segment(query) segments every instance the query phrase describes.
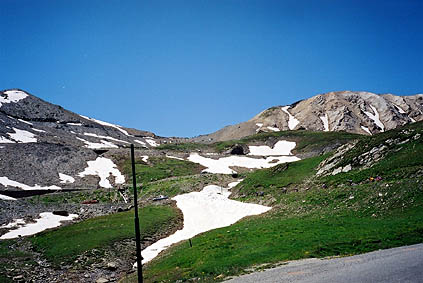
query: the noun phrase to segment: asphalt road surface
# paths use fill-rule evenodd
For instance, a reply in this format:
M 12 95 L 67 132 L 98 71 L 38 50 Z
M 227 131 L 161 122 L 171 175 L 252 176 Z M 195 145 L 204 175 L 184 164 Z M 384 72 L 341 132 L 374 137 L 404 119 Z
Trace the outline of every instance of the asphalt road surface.
M 261 272 L 258 272 L 238 277 L 225 282 L 236 283 L 250 283 L 291 282 L 299 282 L 310 283 L 323 282 L 327 283 L 332 282 L 370 282 L 374 283 L 379 282 L 423 282 L 423 244 L 415 245 L 377 251 L 360 255 L 348 257 L 328 259 L 309 259 L 293 261 L 281 266 Z

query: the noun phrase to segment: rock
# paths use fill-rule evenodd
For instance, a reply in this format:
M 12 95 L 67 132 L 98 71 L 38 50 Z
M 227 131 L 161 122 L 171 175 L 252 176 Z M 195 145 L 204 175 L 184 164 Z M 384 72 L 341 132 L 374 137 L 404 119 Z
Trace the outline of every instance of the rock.
M 68 212 L 63 210 L 58 210 L 60 211 L 53 211 L 52 213 L 55 215 L 65 216 L 69 216 L 69 213 Z
M 109 280 L 105 278 L 101 277 L 97 279 L 96 282 L 97 283 L 105 283 L 109 282 Z
M 106 269 L 113 271 L 117 269 L 117 263 L 113 262 L 108 262 L 106 267 L 108 268 Z

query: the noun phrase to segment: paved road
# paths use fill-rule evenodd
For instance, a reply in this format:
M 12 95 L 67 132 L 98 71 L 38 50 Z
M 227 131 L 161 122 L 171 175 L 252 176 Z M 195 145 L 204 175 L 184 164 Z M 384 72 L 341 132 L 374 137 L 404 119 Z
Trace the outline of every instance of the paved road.
M 365 254 L 349 257 L 330 259 L 308 259 L 289 262 L 288 264 L 261 272 L 253 273 L 235 278 L 225 282 L 236 283 L 240 282 L 244 283 L 253 282 L 267 283 L 274 282 L 292 282 L 313 283 L 320 282 L 324 283 L 335 282 L 341 282 L 345 283 L 350 282 L 370 282 L 374 283 L 379 282 L 423 282 L 423 244 L 416 245 L 377 251 Z

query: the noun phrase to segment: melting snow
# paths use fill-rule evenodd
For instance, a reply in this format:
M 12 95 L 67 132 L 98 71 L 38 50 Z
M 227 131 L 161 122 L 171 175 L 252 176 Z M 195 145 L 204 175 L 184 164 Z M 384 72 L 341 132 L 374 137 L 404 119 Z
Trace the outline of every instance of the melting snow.
M 85 143 L 85 147 L 92 149 L 110 148 L 118 148 L 118 146 L 110 142 L 103 140 L 101 140 L 101 143 L 93 143 L 78 137 L 75 137 L 79 140 L 84 142 Z
M 4 177 L 0 177 L 0 184 L 4 185 L 6 187 L 10 186 L 11 187 L 22 188 L 20 189 L 27 190 L 61 190 L 61 188 L 57 186 L 52 185 L 54 186 L 43 187 L 36 184 L 32 187 L 15 181 L 8 179 L 10 178 Z
M 75 179 L 71 176 L 61 173 L 59 173 L 59 177 L 61 181 L 60 183 L 66 184 L 67 183 L 74 183 L 75 181 Z
M 148 162 L 148 160 L 149 156 L 141 156 L 142 161 L 146 163 Z
M 256 129 L 256 132 L 259 132 L 261 129 L 263 125 L 263 123 L 256 123 L 256 127 L 257 125 L 258 129 Z
M 15 220 L 10 223 L 5 225 L 0 226 L 0 228 L 7 229 L 13 228 L 20 225 L 24 225 L 26 222 L 25 223 L 24 219 L 13 219 Z
M 248 155 L 262 156 L 266 156 L 287 155 L 292 155 L 291 151 L 295 148 L 296 144 L 295 142 L 285 141 L 281 140 L 283 141 L 279 141 L 274 145 L 273 149 L 268 146 L 249 146 L 250 153 Z
M 267 129 L 277 132 L 281 131 L 280 130 L 279 128 L 273 127 L 268 126 Z
M 145 140 L 150 146 L 155 147 L 159 146 L 159 144 L 154 140 L 150 138 L 148 138 Z
M 372 135 L 371 131 L 369 130 L 370 129 L 364 126 L 361 126 L 361 130 L 362 129 L 371 135 Z
M 365 111 L 363 111 L 369 118 L 373 120 L 378 127 L 381 128 L 381 131 L 384 132 L 384 126 L 382 122 L 381 122 L 379 118 L 379 114 L 376 108 L 371 105 L 370 106 L 375 114 Z
M 12 139 L 18 142 L 24 143 L 28 143 L 37 142 L 37 139 L 35 138 L 35 134 L 32 133 L 27 131 L 14 128 L 12 129 L 16 132 L 14 133 L 7 133 Z
M 32 130 L 37 132 L 46 133 L 46 131 L 34 128 L 32 128 Z
M 114 164 L 112 160 L 103 157 L 99 157 L 94 161 L 87 161 L 88 167 L 84 171 L 78 174 L 78 176 L 83 177 L 90 175 L 95 175 L 100 177 L 99 186 L 106 188 L 112 188 L 112 187 L 108 179 L 111 173 L 115 178 L 115 184 L 121 184 L 125 182 L 125 178 L 117 168 L 116 164 Z
M 415 123 L 416 121 L 416 120 L 410 117 L 409 117 L 412 123 Z
M 228 226 L 233 224 L 246 216 L 262 214 L 270 210 L 270 207 L 254 204 L 244 203 L 237 201 L 228 199 L 230 193 L 229 188 L 224 188 L 214 185 L 210 185 L 203 188 L 202 192 L 195 192 L 179 195 L 173 198 L 177 203 L 178 208 L 182 211 L 184 219 L 184 225 L 183 229 L 166 238 L 162 239 L 148 247 L 142 251 L 143 263 L 148 262 L 171 245 L 180 241 L 189 239 L 201 233 L 214 229 Z M 240 182 L 230 184 L 231 188 Z
M 324 131 L 327 131 L 325 132 L 329 131 L 329 124 L 328 119 L 328 115 L 327 113 L 323 116 L 318 117 L 322 120 L 322 121 L 324 125 Z
M 283 108 L 282 106 L 282 111 L 283 111 L 288 114 L 289 117 L 288 126 L 290 130 L 294 130 L 296 126 L 301 122 L 288 112 L 288 108 L 289 110 L 290 106 L 284 106 Z
M 120 126 L 106 122 L 92 118 L 87 117 L 82 115 L 79 115 L 84 118 L 95 122 L 104 126 L 108 126 L 116 129 L 120 131 L 126 135 L 129 136 L 131 136 L 127 131 L 121 128 L 121 126 Z
M 3 200 L 18 200 L 15 198 L 4 195 L 0 194 L 0 199 Z
M 107 136 L 103 136 L 97 135 L 93 133 L 84 133 L 84 135 L 93 137 L 107 139 L 123 143 L 129 144 L 129 142 L 121 140 L 111 137 Z
M 261 158 L 258 159 L 254 158 L 238 156 L 234 156 L 224 157 L 216 160 L 216 159 L 207 158 L 199 155 L 198 153 L 191 153 L 188 160 L 202 165 L 208 168 L 202 171 L 204 172 L 220 174 L 228 174 L 237 173 L 229 167 L 234 166 L 249 168 L 269 168 L 281 163 L 292 162 L 296 161 L 301 159 L 294 156 L 285 156 Z
M 133 140 L 136 142 L 140 144 L 145 147 L 147 147 L 145 142 L 138 140 Z
M 40 213 L 40 218 L 36 219 L 34 223 L 30 223 L 9 232 L 1 236 L 0 239 L 9 239 L 16 238 L 20 236 L 24 236 L 33 235 L 42 231 L 52 228 L 60 226 L 62 224 L 61 221 L 69 221 L 74 219 L 79 216 L 76 214 L 71 214 L 68 216 L 64 216 L 56 215 L 50 212 Z M 18 223 L 21 224 L 23 223 Z
M 6 138 L 7 137 L 0 136 L 0 143 L 15 143 L 15 142 Z
M 0 106 L 1 108 L 3 104 L 10 103 L 15 103 L 27 97 L 28 96 L 25 92 L 19 91 L 13 90 L 15 91 L 7 91 L 3 92 L 7 95 L 7 99 L 3 96 L 4 95 L 0 96 Z
M 66 123 L 66 125 L 77 126 L 83 126 L 83 124 L 81 123 Z
M 174 156 L 166 155 L 167 159 L 168 158 L 179 160 L 186 161 L 182 158 L 176 157 Z
M 398 109 L 399 113 L 404 114 L 406 113 L 401 107 L 395 104 L 392 104 Z
M 33 124 L 27 121 L 21 119 L 17 119 L 20 121 L 27 124 L 32 125 L 33 125 Z

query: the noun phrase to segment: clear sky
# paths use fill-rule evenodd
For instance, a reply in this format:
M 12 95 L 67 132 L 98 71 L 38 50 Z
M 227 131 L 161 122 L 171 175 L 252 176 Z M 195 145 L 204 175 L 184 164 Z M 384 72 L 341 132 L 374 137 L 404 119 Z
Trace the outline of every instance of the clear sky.
M 0 0 L 0 89 L 21 88 L 41 98 L 81 114 L 129 127 L 152 131 L 161 136 L 192 136 L 213 132 L 227 125 L 245 121 L 268 107 L 287 104 L 325 92 L 341 90 L 357 90 L 405 95 L 423 93 L 423 0 L 278 0 L 167 0 L 135 1 L 105 0 Z

